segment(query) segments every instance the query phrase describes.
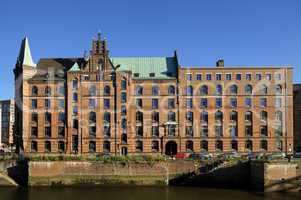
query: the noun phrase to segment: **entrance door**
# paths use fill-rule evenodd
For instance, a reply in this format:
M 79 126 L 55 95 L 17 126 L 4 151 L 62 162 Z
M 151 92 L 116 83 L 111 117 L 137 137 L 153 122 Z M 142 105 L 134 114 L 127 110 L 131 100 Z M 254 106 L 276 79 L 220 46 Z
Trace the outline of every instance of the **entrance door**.
M 173 141 L 170 141 L 166 143 L 165 150 L 165 154 L 171 156 L 173 156 L 177 154 L 177 143 Z
M 126 156 L 128 153 L 127 147 L 122 147 L 121 150 L 121 154 L 124 156 Z

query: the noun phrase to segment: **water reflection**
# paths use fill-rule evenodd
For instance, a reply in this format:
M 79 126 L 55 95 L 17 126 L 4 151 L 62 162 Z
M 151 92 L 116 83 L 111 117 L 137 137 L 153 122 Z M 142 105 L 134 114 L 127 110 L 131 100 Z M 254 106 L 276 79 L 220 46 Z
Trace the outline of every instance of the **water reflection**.
M 94 188 L 86 187 L 76 187 L 56 188 L 40 187 L 38 188 L 0 188 L 0 199 L 3 200 L 105 200 L 103 199 L 112 200 L 164 200 L 208 200 L 264 200 L 301 200 L 301 193 L 279 194 L 265 194 L 243 191 L 206 189 L 182 187 L 105 187 Z

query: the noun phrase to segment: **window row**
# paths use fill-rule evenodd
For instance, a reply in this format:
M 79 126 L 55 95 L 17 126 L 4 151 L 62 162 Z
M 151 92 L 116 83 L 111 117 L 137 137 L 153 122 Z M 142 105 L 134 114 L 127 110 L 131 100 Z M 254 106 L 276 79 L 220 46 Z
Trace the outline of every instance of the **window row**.
M 238 73 L 234 75 L 231 73 L 226 73 L 224 74 L 220 73 L 216 73 L 215 75 L 215 79 L 216 81 L 220 81 L 223 80 L 223 76 L 225 76 L 224 78 L 229 81 L 234 80 L 238 80 L 238 81 L 242 80 L 242 74 L 240 73 Z M 270 73 L 266 73 L 264 78 L 263 73 L 256 73 L 255 76 L 255 80 L 259 81 L 263 79 L 268 80 L 272 80 L 272 74 Z M 205 77 L 203 77 L 203 74 L 199 73 L 197 73 L 195 77 L 195 80 L 205 80 L 209 81 L 213 79 L 212 74 L 210 73 L 205 74 Z M 281 74 L 280 73 L 276 73 L 274 74 L 274 78 L 276 81 L 280 81 L 282 78 Z M 246 73 L 244 78 L 248 81 L 251 81 L 253 78 L 251 73 Z M 191 81 L 193 80 L 193 74 L 189 73 L 187 73 L 186 76 L 186 80 Z
M 256 92 L 257 90 L 260 94 L 264 95 L 268 94 L 268 86 L 264 84 L 262 84 L 257 88 L 255 90 Z M 244 88 L 244 93 L 249 95 L 254 94 L 254 91 L 253 86 L 249 84 L 246 84 Z M 199 95 L 208 95 L 209 93 L 209 89 L 207 85 L 202 85 L 199 89 Z M 186 87 L 185 92 L 186 95 L 191 96 L 195 95 L 193 85 L 192 87 L 191 85 Z M 222 95 L 224 91 L 222 85 L 218 84 L 215 88 L 214 94 L 218 95 Z M 235 84 L 234 84 L 230 86 L 229 89 L 230 94 L 238 94 L 238 86 Z M 275 94 L 282 94 L 282 86 L 279 84 L 277 84 L 274 88 Z
M 143 87 L 141 86 L 136 86 L 135 89 L 135 95 L 140 96 L 144 94 Z M 152 95 L 154 96 L 158 96 L 160 94 L 160 90 L 158 86 L 153 86 L 152 89 Z M 176 94 L 176 90 L 175 86 L 171 85 L 168 88 L 168 95 L 174 95 Z
M 235 97 L 229 97 L 228 102 L 229 100 L 228 105 L 233 108 L 237 108 L 238 106 L 238 99 Z M 199 107 L 202 108 L 208 108 L 209 102 L 210 101 L 206 98 L 201 98 L 199 102 Z M 244 106 L 247 107 L 252 107 L 256 105 L 253 105 L 253 99 L 250 97 L 246 97 L 244 101 Z M 215 108 L 222 108 L 223 106 L 223 99 L 221 98 L 215 98 Z M 259 100 L 259 106 L 263 108 L 267 107 L 267 98 L 263 97 L 262 96 Z M 275 99 L 274 106 L 277 108 L 281 108 L 282 106 L 282 98 L 280 97 L 276 97 Z M 185 104 L 186 102 L 186 108 L 190 108 L 191 110 L 194 106 L 193 105 L 193 99 L 191 98 L 187 98 Z
M 50 86 L 46 86 L 44 89 L 43 94 L 46 96 L 51 96 L 52 94 L 52 90 Z M 39 94 L 39 90 L 37 86 L 32 86 L 31 89 L 31 95 L 33 96 L 37 96 Z M 65 95 L 65 87 L 63 86 L 59 86 L 57 90 L 58 94 L 63 95 Z

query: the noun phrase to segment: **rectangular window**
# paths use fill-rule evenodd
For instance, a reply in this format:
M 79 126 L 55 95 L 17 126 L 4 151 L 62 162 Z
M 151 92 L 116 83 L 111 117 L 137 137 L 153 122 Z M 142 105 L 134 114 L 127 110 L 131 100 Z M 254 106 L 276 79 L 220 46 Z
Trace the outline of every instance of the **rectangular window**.
M 45 108 L 49 109 L 51 106 L 50 99 L 45 99 Z
M 206 74 L 206 80 L 210 81 L 212 79 L 211 74 Z
M 95 99 L 89 99 L 89 108 L 91 109 L 95 109 L 96 105 L 96 103 Z
M 63 126 L 59 126 L 58 129 L 58 136 L 61 137 L 65 137 L 65 127 Z
M 127 101 L 127 96 L 125 92 L 122 92 L 121 95 L 121 103 L 126 103 Z
M 197 74 L 196 76 L 196 80 L 202 80 L 202 74 Z
M 192 79 L 192 74 L 187 74 L 186 76 L 186 80 L 191 81 Z
M 234 108 L 238 107 L 237 106 L 237 99 L 235 98 L 230 98 L 230 106 Z
M 216 108 L 221 108 L 222 106 L 222 98 L 216 98 Z
M 275 80 L 277 81 L 281 81 L 281 74 L 280 73 L 276 73 L 275 76 Z
M 142 99 L 136 99 L 136 107 L 138 108 L 142 108 L 143 106 Z
M 241 78 L 241 74 L 236 74 L 236 80 L 239 80 L 240 82 Z
M 272 79 L 272 75 L 270 74 L 266 74 L 266 78 L 267 80 L 271 80 Z
M 110 99 L 104 99 L 104 109 L 109 109 L 110 107 Z
M 193 107 L 193 99 L 192 98 L 188 98 L 187 100 L 186 98 L 186 107 L 190 109 L 194 108 Z
M 203 108 L 207 108 L 208 107 L 208 103 L 207 98 L 202 98 L 200 101 L 200 107 Z
M 127 86 L 127 84 L 126 80 L 122 80 L 121 83 L 121 88 L 122 90 L 126 90 Z
M 260 81 L 262 78 L 261 74 L 256 74 L 256 80 Z
M 251 81 L 252 79 L 252 75 L 250 74 L 246 74 L 246 80 Z
M 231 74 L 226 74 L 226 80 L 231 80 L 232 79 Z
M 219 81 L 221 80 L 222 75 L 220 74 L 216 74 L 216 80 Z
M 149 77 L 155 77 L 155 73 L 149 73 Z
M 60 109 L 64 109 L 65 105 L 65 100 L 63 99 L 59 99 L 58 102 L 58 108 Z
M 280 98 L 276 98 L 275 101 L 275 107 L 277 108 L 281 108 L 282 106 L 282 99 Z
M 260 98 L 260 106 L 262 107 L 266 107 L 267 105 L 267 99 L 265 98 Z
M 222 137 L 223 135 L 223 129 L 221 125 L 216 125 L 215 128 L 215 133 L 217 137 Z
M 139 73 L 134 73 L 134 77 L 139 77 Z
M 31 127 L 31 136 L 33 137 L 37 137 L 38 135 L 38 127 Z
M 168 99 L 168 109 L 172 109 L 175 108 L 175 100 L 173 99 Z
M 250 107 L 252 106 L 252 99 L 250 98 L 246 98 L 245 101 L 245 106 Z
M 45 136 L 47 137 L 51 137 L 51 127 L 45 127 Z
M 158 109 L 158 99 L 152 99 L 152 109 Z
M 31 104 L 31 108 L 33 109 L 37 109 L 37 100 L 36 99 L 32 99 Z

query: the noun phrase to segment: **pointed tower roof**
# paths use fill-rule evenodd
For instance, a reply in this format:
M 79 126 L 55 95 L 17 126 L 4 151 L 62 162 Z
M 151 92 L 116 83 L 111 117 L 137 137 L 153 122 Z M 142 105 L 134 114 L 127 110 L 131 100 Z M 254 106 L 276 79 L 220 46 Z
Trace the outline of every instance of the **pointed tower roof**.
M 20 64 L 33 67 L 36 67 L 36 64 L 33 62 L 30 49 L 28 39 L 26 36 L 22 41 L 21 48 L 19 54 L 18 60 L 20 63 Z

